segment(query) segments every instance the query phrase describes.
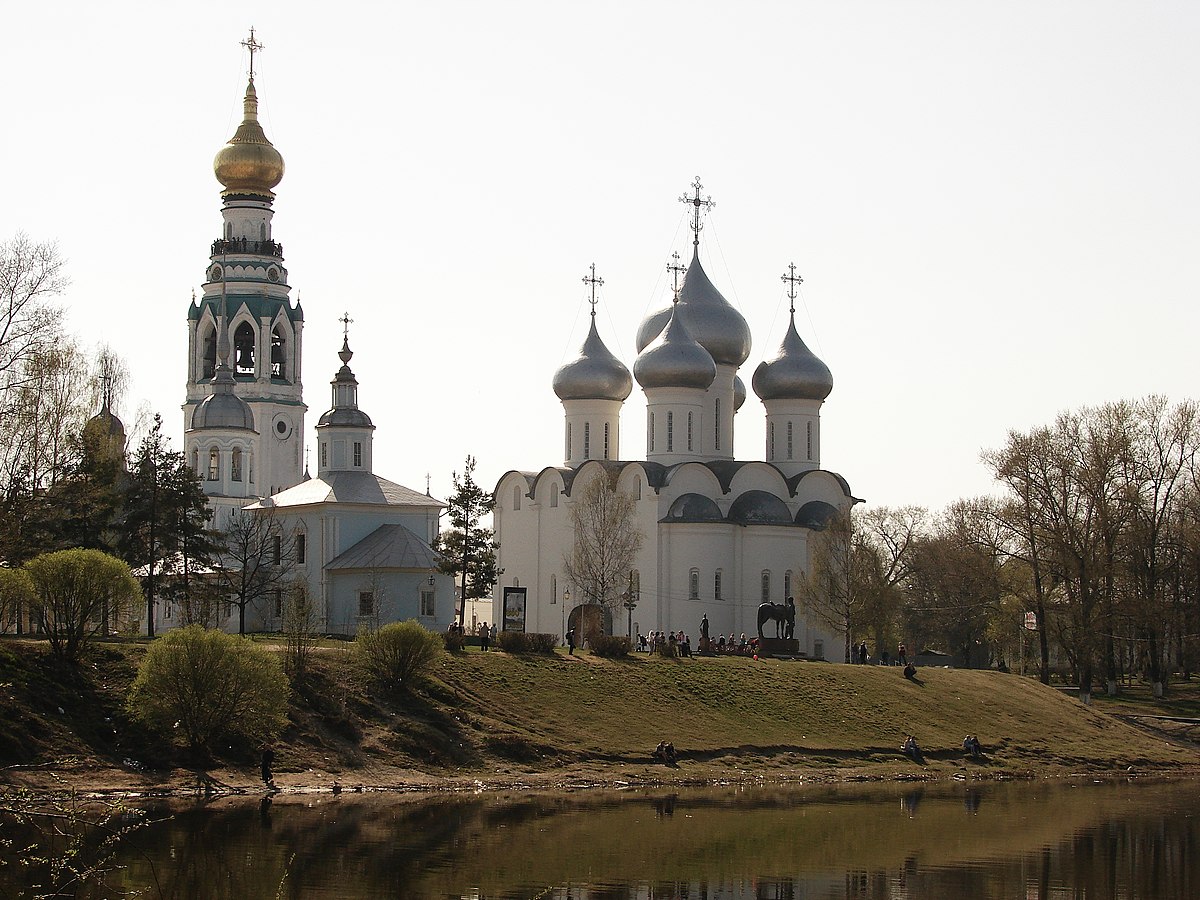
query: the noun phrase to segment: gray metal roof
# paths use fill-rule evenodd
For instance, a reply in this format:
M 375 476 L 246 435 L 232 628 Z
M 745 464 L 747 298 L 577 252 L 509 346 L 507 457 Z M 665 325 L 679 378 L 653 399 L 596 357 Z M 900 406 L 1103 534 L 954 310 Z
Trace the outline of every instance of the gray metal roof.
M 610 352 L 598 334 L 593 313 L 591 326 L 578 358 L 560 367 L 555 374 L 552 383 L 554 391 L 560 400 L 595 399 L 624 401 L 632 391 L 632 380 L 628 369 Z
M 395 569 L 427 571 L 437 568 L 441 558 L 430 546 L 409 529 L 400 524 L 387 524 L 381 526 L 336 557 L 325 566 L 326 570 L 367 569 Z
M 748 358 L 751 350 L 751 333 L 745 318 L 725 299 L 712 283 L 699 262 L 697 249 L 689 266 L 679 293 L 680 314 L 690 333 L 712 356 L 717 363 L 739 366 Z M 663 329 L 671 315 L 671 307 L 653 313 L 644 320 L 638 330 L 636 345 L 639 352 L 646 348 Z
M 757 395 L 764 401 L 778 399 L 800 399 L 823 400 L 833 389 L 833 379 L 829 368 L 805 344 L 796 331 L 793 313 L 778 355 L 774 360 L 762 362 L 757 368 L 752 379 L 752 385 Z
M 676 304 L 663 332 L 641 352 L 634 364 L 634 376 L 642 387 L 646 389 L 665 387 L 707 389 L 716 378 L 716 366 L 712 355 L 692 337 L 681 316 L 681 304 Z
M 429 507 L 443 508 L 445 504 L 441 501 L 368 472 L 356 471 L 338 471 L 326 473 L 322 478 L 311 478 L 272 496 L 267 503 L 254 504 L 251 508 L 274 507 L 290 507 L 329 503 L 341 503 L 388 506 Z
M 732 504 L 728 516 L 729 521 L 745 525 L 793 525 L 793 520 L 786 503 L 778 497 L 761 490 L 749 490 L 739 496 Z
M 695 493 L 687 493 L 678 497 L 672 504 L 666 515 L 661 521 L 665 523 L 681 523 L 720 522 L 724 521 L 724 517 L 715 501 L 708 497 Z

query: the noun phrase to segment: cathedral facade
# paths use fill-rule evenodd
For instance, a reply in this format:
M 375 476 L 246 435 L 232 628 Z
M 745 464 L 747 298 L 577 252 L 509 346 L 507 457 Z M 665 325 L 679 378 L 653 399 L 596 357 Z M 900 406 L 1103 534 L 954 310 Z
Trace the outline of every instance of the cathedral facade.
M 798 592 L 799 580 L 808 569 L 811 537 L 856 502 L 844 477 L 821 468 L 820 410 L 833 385 L 830 369 L 807 348 L 794 326 L 795 276 L 791 274 L 792 317 L 778 355 L 758 365 L 751 383 L 765 410 L 763 460 L 743 461 L 732 458 L 735 421 L 748 395 L 738 371 L 751 355 L 751 332 L 743 316 L 724 299 L 698 260 L 703 201 L 697 179 L 693 204 L 693 257 L 670 305 L 646 317 L 637 333 L 637 357 L 632 372 L 608 350 L 596 331 L 594 301 L 591 327 L 578 357 L 557 370 L 552 385 L 564 408 L 563 464 L 535 470 L 509 470 L 496 486 L 495 528 L 503 574 L 494 598 L 495 618 L 535 632 L 580 634 L 581 617 L 602 616 L 605 632 L 685 631 L 696 640 L 705 615 L 712 635 L 757 635 L 758 607 L 764 601 L 782 605 Z M 584 494 L 584 486 L 597 478 L 634 501 L 631 526 L 642 533 L 642 544 L 618 597 L 590 597 L 564 573 L 576 540 L 571 508 Z M 636 379 L 646 398 L 646 459 L 623 461 L 620 451 L 620 413 Z M 840 637 L 805 614 L 801 603 L 794 630 L 801 654 L 817 659 L 841 646 Z

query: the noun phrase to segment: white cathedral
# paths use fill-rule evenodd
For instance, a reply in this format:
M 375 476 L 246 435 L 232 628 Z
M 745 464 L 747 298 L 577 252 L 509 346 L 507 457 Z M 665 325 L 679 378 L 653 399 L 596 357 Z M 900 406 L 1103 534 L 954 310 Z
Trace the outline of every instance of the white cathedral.
M 579 634 L 580 616 L 603 615 L 605 632 L 623 634 L 630 627 L 622 606 L 598 604 L 562 574 L 574 541 L 570 508 L 590 480 L 600 478 L 635 500 L 635 525 L 645 537 L 623 591 L 637 604 L 630 614 L 640 632 L 683 630 L 697 640 L 702 616 L 707 615 L 711 634 L 757 634 L 758 606 L 765 601 L 780 604 L 795 594 L 809 563 L 810 537 L 856 502 L 844 478 L 821 468 L 820 408 L 834 385 L 829 368 L 808 349 L 795 328 L 795 268 L 790 275 L 791 321 L 777 357 L 757 367 L 751 382 L 765 409 L 765 461 L 733 459 L 735 419 L 748 395 L 737 371 L 751 355 L 751 332 L 743 316 L 730 305 L 709 279 L 699 260 L 701 213 L 712 201 L 701 198 L 698 178 L 692 196 L 681 198 L 692 205 L 693 257 L 670 305 L 648 316 L 638 330 L 633 374 L 646 397 L 646 460 L 623 461 L 620 451 L 620 413 L 633 387 L 629 369 L 607 349 L 596 330 L 594 298 L 591 327 L 578 358 L 557 369 L 552 385 L 564 408 L 564 465 L 503 474 L 496 487 L 495 528 L 503 574 L 492 601 L 496 620 L 534 632 Z M 818 659 L 841 646 L 841 639 L 808 616 L 800 605 L 794 634 L 802 654 Z
M 349 366 L 352 355 L 346 333 L 339 356 L 341 364 L 331 383 L 331 405 L 316 424 L 317 475 L 308 475 L 304 447 L 306 406 L 301 382 L 304 315 L 299 302 L 292 303 L 282 246 L 273 235 L 273 191 L 284 175 L 284 161 L 259 124 L 253 71 L 254 53 L 261 48 L 252 33 L 246 45 L 251 55 L 250 76 L 244 98 L 244 118 L 231 139 L 215 156 L 214 172 L 222 187 L 222 236 L 212 243 L 202 296 L 190 306 L 184 446 L 208 496 L 216 528 L 223 528 L 239 508 L 274 517 L 294 546 L 295 578 L 307 584 L 324 631 L 354 633 L 359 624 L 414 619 L 438 631 L 455 618 L 453 579 L 438 572 L 433 547 L 444 502 L 373 474 L 374 423 L 358 405 L 358 382 Z M 247 616 L 249 629 L 277 630 L 281 623 L 281 589 Z M 171 628 L 173 611 L 165 601 L 158 615 L 162 627 Z M 224 626 L 236 628 L 236 618 L 226 609 Z

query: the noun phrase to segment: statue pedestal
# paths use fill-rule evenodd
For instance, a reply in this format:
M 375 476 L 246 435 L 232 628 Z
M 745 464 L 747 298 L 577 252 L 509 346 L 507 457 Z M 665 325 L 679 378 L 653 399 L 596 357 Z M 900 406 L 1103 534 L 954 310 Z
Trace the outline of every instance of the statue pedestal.
M 794 639 L 789 640 L 776 638 L 759 638 L 759 655 L 767 655 L 800 656 L 799 641 Z

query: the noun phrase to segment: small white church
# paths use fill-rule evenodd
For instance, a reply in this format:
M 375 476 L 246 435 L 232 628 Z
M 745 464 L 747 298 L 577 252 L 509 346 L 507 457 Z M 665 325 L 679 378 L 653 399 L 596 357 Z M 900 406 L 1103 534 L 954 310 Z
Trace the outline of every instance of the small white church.
M 833 385 L 830 369 L 807 348 L 795 328 L 795 272 L 790 273 L 791 320 L 778 355 L 757 367 L 751 383 L 765 410 L 763 461 L 733 459 L 735 421 L 748 395 L 738 372 L 751 354 L 751 331 L 743 316 L 716 289 L 698 260 L 702 213 L 712 201 L 701 198 L 698 178 L 691 197 L 682 198 L 692 205 L 693 257 L 669 305 L 645 318 L 638 331 L 633 373 L 606 348 L 596 329 L 594 296 L 591 327 L 578 358 L 557 369 L 552 385 L 564 408 L 563 465 L 508 472 L 496 484 L 495 528 L 503 574 L 494 596 L 493 620 L 529 631 L 564 635 L 581 623 L 583 592 L 562 574 L 575 538 L 569 509 L 589 481 L 600 478 L 635 500 L 635 521 L 644 538 L 625 590 L 637 604 L 630 614 L 635 632 L 684 630 L 695 642 L 706 614 L 712 635 L 756 635 L 758 607 L 763 601 L 781 604 L 794 595 L 809 564 L 810 538 L 836 514 L 846 512 L 856 502 L 844 477 L 821 468 L 820 410 Z M 646 460 L 623 460 L 620 449 L 621 412 L 635 378 L 646 397 Z M 842 647 L 841 638 L 807 616 L 800 605 L 794 635 L 804 656 L 820 659 Z M 602 614 L 606 633 L 625 634 L 631 626 L 623 605 L 610 603 L 604 609 L 588 606 L 587 617 Z
M 373 472 L 374 423 L 358 404 L 358 382 L 349 366 L 352 357 L 347 330 L 331 391 L 331 405 L 316 424 L 317 475 L 310 477 L 304 455 L 306 405 L 301 381 L 304 314 L 298 301 L 292 302 L 283 252 L 273 233 L 274 190 L 284 175 L 284 161 L 259 124 L 253 64 L 259 45 L 250 33 L 250 78 L 244 96 L 244 118 L 231 139 L 217 152 L 213 170 L 222 188 L 222 233 L 211 245 L 202 295 L 189 306 L 184 449 L 208 496 L 216 528 L 223 528 L 236 509 L 273 517 L 294 548 L 293 579 L 304 581 L 314 602 L 321 631 L 354 634 L 359 625 L 413 619 L 441 631 L 456 617 L 453 578 L 438 572 L 434 546 L 444 502 L 381 477 Z M 280 590 L 248 612 L 247 628 L 276 631 L 281 625 Z M 160 627 L 173 628 L 175 612 L 165 600 L 157 614 Z M 237 629 L 237 616 L 226 607 L 223 627 Z

